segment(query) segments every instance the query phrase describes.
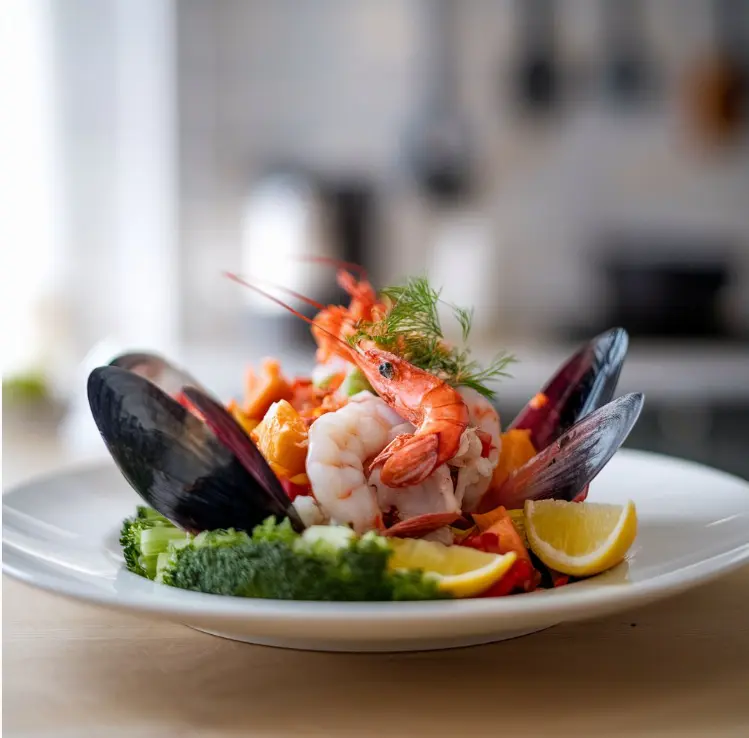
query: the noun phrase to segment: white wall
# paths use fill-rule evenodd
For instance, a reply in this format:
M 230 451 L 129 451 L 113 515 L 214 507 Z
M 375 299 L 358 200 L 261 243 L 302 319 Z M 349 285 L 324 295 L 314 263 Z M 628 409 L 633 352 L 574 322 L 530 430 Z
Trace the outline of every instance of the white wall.
M 53 4 L 63 163 L 65 281 L 75 325 L 75 352 L 80 357 L 98 342 L 107 338 L 124 343 L 170 350 L 177 340 L 178 296 L 175 61 L 174 42 L 175 26 L 173 0 L 70 0 Z

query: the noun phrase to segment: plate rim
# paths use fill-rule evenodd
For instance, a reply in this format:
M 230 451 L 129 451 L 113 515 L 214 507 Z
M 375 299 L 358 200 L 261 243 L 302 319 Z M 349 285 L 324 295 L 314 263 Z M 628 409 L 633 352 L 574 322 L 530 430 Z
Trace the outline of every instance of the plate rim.
M 503 598 L 483 598 L 443 601 L 403 602 L 321 602 L 297 600 L 271 600 L 222 596 L 169 588 L 168 598 L 157 595 L 162 586 L 152 582 L 153 591 L 141 592 L 129 597 L 92 586 L 10 565 L 3 554 L 2 572 L 24 584 L 68 598 L 107 608 L 174 618 L 194 616 L 228 622 L 242 620 L 248 624 L 271 617 L 278 622 L 293 623 L 302 620 L 316 624 L 355 621 L 359 624 L 373 620 L 390 622 L 459 620 L 465 623 L 483 621 L 495 615 L 499 631 L 505 619 L 524 616 L 541 617 L 559 621 L 592 617 L 603 612 L 611 612 L 668 597 L 717 579 L 749 564 L 749 527 L 747 527 L 747 541 L 730 549 L 640 582 L 594 586 L 593 579 L 563 588 Z M 91 460 L 63 466 L 54 471 L 36 475 L 3 490 L 3 498 L 60 478 L 117 470 L 110 460 Z M 745 488 L 749 503 L 749 482 L 737 475 L 695 461 L 644 450 L 623 448 L 618 453 L 634 460 L 639 458 L 706 471 Z

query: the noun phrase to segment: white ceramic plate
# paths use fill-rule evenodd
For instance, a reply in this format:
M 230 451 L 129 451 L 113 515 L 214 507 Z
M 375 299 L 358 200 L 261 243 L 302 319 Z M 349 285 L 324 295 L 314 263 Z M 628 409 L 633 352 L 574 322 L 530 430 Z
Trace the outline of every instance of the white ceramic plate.
M 415 603 L 320 603 L 241 599 L 189 592 L 154 584 L 123 569 L 116 538 L 123 517 L 131 514 L 139 499 L 112 465 L 98 466 L 41 479 L 7 492 L 3 498 L 3 570 L 10 575 L 42 589 L 96 604 L 166 618 L 216 635 L 261 644 L 317 650 L 376 651 L 421 650 L 469 645 L 505 639 L 570 621 L 600 616 L 668 596 L 724 574 L 749 560 L 749 482 L 692 463 L 627 449 L 619 452 L 590 487 L 590 501 L 621 502 L 629 498 L 636 502 L 640 524 L 638 536 L 626 563 L 598 577 L 550 591 L 501 598 Z

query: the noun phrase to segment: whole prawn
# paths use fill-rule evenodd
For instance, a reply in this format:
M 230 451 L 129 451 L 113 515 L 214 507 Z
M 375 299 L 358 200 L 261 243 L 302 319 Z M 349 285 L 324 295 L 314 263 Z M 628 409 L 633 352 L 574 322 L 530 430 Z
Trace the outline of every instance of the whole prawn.
M 335 356 L 349 360 L 347 349 L 341 347 L 340 339 L 344 339 L 353 334 L 358 321 L 370 321 L 379 319 L 385 311 L 385 305 L 377 299 L 376 292 L 363 273 L 359 281 L 347 268 L 339 268 L 337 272 L 337 284 L 351 297 L 349 306 L 333 305 L 324 306 L 313 303 L 319 310 L 312 322 L 312 333 L 318 345 L 316 360 L 321 363 L 325 363 Z M 340 263 L 347 267 L 353 267 L 354 265 L 324 259 L 323 261 L 334 264 Z M 310 303 L 308 299 L 298 295 L 294 295 Z
M 466 404 L 458 391 L 436 376 L 389 352 L 373 347 L 364 348 L 361 344 L 354 346 L 331 332 L 328 336 L 337 342 L 337 353 L 344 356 L 361 370 L 377 394 L 404 419 L 416 426 L 414 434 L 401 434 L 383 449 L 370 464 L 370 470 L 382 464 L 380 479 L 386 486 L 396 488 L 410 487 L 421 483 L 437 468 L 455 456 L 460 446 L 461 437 L 469 424 L 469 413 Z M 230 273 L 231 278 L 268 298 L 314 326 L 315 322 L 257 286 Z M 319 329 L 328 332 L 318 324 Z
M 354 350 L 352 358 L 380 397 L 402 417 L 417 427 L 414 434 L 399 434 L 372 462 L 370 469 L 382 463 L 381 476 L 382 482 L 389 487 L 409 487 L 423 482 L 434 470 L 454 457 L 460 446 L 461 436 L 468 426 L 469 418 L 467 406 L 458 392 L 444 381 L 393 354 L 376 348 Z

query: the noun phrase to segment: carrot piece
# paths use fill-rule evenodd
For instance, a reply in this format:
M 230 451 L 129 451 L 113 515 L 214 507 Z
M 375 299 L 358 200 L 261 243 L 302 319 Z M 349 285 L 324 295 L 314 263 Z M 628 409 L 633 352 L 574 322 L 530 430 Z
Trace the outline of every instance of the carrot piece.
M 512 429 L 501 435 L 501 450 L 498 464 L 494 471 L 490 485 L 490 489 L 496 489 L 502 485 L 511 474 L 535 456 L 537 452 L 530 439 L 530 429 Z
M 280 400 L 271 406 L 262 421 L 252 432 L 251 438 L 278 477 L 291 479 L 304 473 L 307 453 L 307 427 L 304 421 L 287 400 Z
M 503 508 L 503 516 L 494 522 L 486 532 L 491 533 L 497 536 L 499 541 L 499 553 L 505 554 L 514 551 L 517 555 L 519 559 L 524 559 L 530 562 L 530 555 L 524 543 L 510 517 Z
M 549 399 L 544 393 L 537 393 L 531 400 L 529 404 L 535 410 L 541 409 L 548 403 Z
M 481 532 L 489 530 L 494 523 L 501 519 L 506 515 L 506 511 L 504 507 L 500 506 L 484 514 L 475 513 L 471 516 Z
M 484 596 L 499 596 L 510 593 L 518 588 L 524 591 L 531 591 L 537 587 L 541 577 L 533 565 L 530 555 L 510 515 L 502 506 L 488 513 L 473 516 L 481 532 L 466 539 L 461 544 L 491 553 L 504 554 L 515 551 L 517 559 L 507 574 Z M 476 518 L 482 518 L 480 523 Z
M 281 400 L 290 400 L 292 396 L 292 388 L 288 381 L 282 376 L 279 362 L 272 359 L 266 359 L 263 363 L 260 375 L 256 376 L 252 370 L 248 371 L 246 383 L 246 394 L 244 410 L 245 414 L 251 418 L 261 420 L 271 405 Z

